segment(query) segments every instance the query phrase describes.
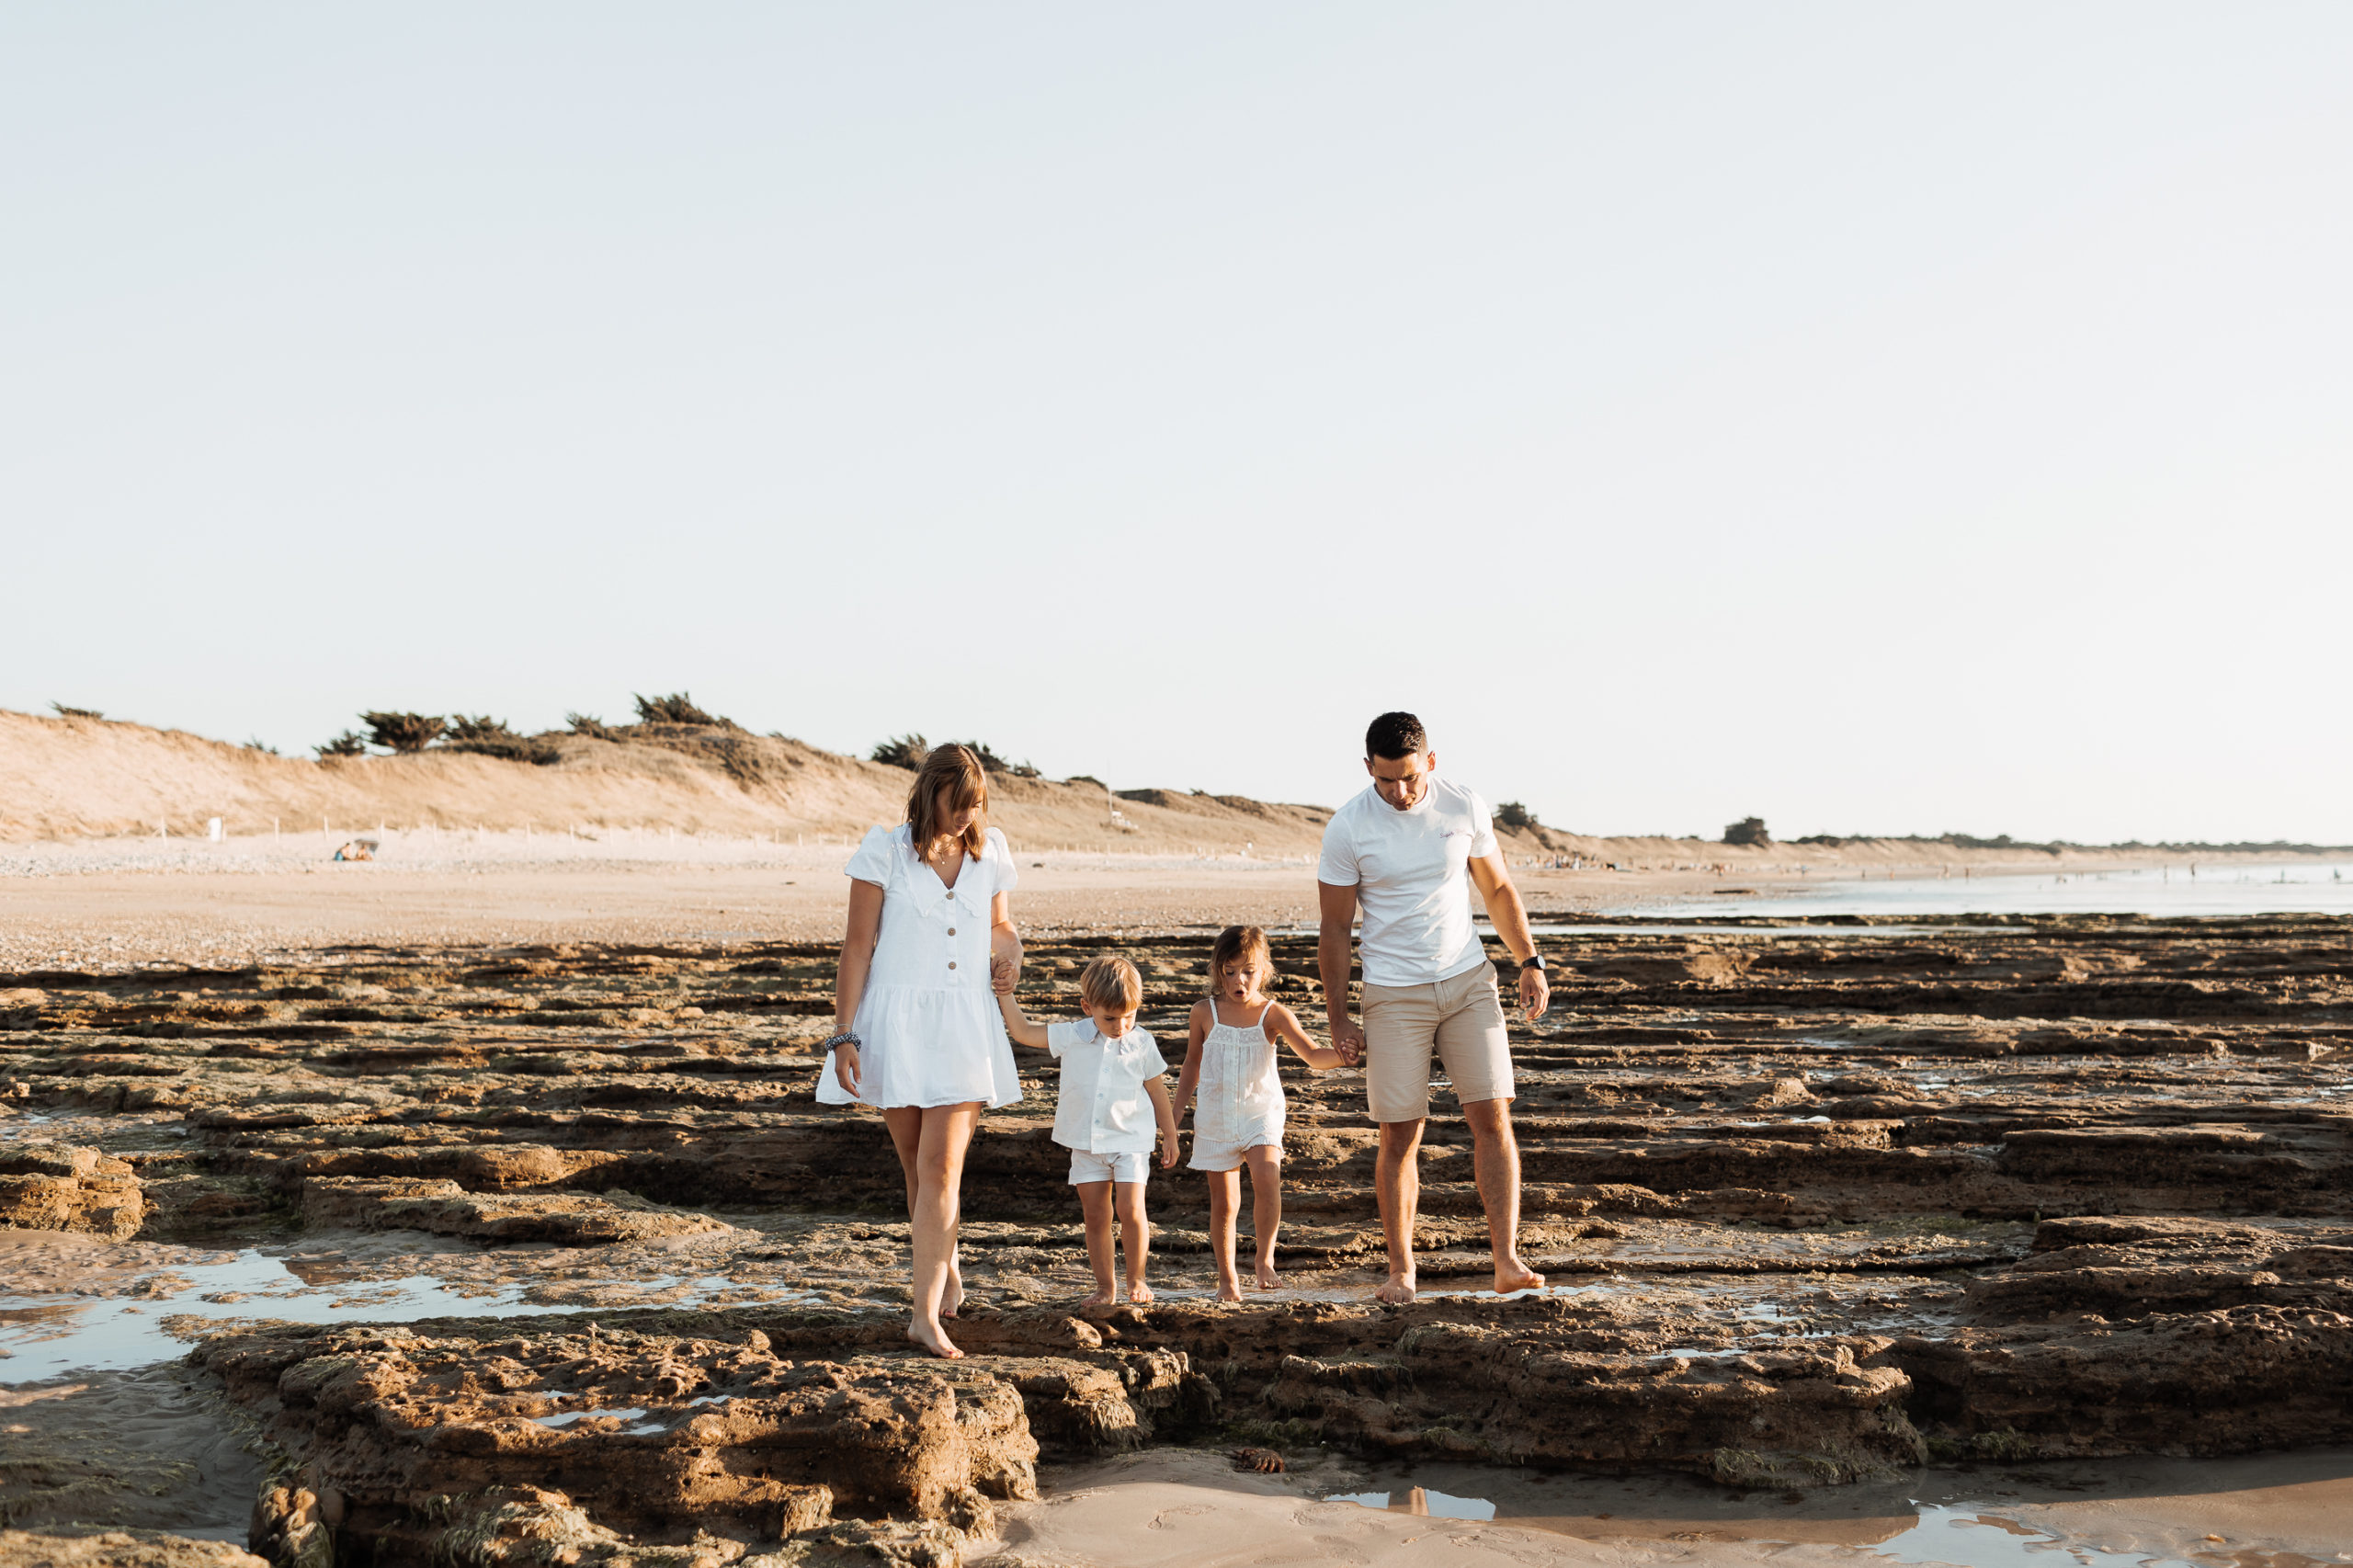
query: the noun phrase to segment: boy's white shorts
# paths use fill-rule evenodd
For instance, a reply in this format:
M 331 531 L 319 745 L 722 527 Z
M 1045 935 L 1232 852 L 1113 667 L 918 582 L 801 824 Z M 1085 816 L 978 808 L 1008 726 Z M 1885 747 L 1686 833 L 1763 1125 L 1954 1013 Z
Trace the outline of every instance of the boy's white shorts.
M 1152 1157 L 1148 1152 L 1098 1153 L 1073 1149 L 1071 1155 L 1069 1183 L 1074 1186 L 1100 1182 L 1142 1183 L 1147 1181 Z

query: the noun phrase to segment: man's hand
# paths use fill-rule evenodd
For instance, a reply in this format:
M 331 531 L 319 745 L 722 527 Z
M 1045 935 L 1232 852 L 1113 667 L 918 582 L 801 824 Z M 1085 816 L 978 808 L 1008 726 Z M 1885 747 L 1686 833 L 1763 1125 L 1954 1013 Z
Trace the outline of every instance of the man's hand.
M 1346 1064 L 1352 1067 L 1360 1064 L 1364 1056 L 1367 1041 L 1365 1032 L 1352 1017 L 1339 1016 L 1330 1018 L 1330 1032 L 1332 1044 Z
M 1528 1022 L 1534 1023 L 1542 1017 L 1549 1006 L 1549 988 L 1544 971 L 1533 967 L 1520 970 L 1518 981 L 1518 998 Z

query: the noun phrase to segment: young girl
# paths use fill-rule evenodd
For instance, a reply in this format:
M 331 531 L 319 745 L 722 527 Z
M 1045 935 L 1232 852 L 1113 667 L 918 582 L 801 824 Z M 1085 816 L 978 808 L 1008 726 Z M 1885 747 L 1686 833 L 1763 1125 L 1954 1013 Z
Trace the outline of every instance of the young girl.
M 1248 1165 L 1254 1199 L 1256 1286 L 1271 1290 L 1279 1284 L 1273 1261 L 1281 1208 L 1279 1165 L 1286 1107 L 1278 1072 L 1277 1040 L 1287 1042 L 1308 1065 L 1321 1072 L 1344 1064 L 1336 1050 L 1313 1043 L 1290 1010 L 1262 994 L 1274 974 L 1267 936 L 1256 926 L 1231 926 L 1217 937 L 1211 956 L 1211 995 L 1192 1008 L 1188 1051 L 1176 1096 L 1180 1110 L 1199 1090 L 1190 1167 L 1207 1173 L 1211 1199 L 1212 1244 L 1219 1272 L 1219 1300 L 1242 1301 L 1235 1258 L 1235 1214 L 1239 1195 L 1238 1166 Z
M 1054 1141 L 1071 1150 L 1070 1181 L 1081 1197 L 1088 1255 L 1097 1289 L 1081 1305 L 1108 1306 L 1120 1300 L 1114 1267 L 1113 1222 L 1115 1210 L 1126 1252 L 1127 1299 L 1143 1304 L 1154 1299 L 1144 1279 L 1150 1232 L 1142 1200 L 1155 1139 L 1160 1142 L 1163 1168 L 1175 1165 L 1179 1128 L 1165 1078 L 1165 1063 L 1153 1034 L 1135 1026 L 1143 992 L 1140 973 L 1126 959 L 1106 956 L 1093 960 L 1081 974 L 1080 992 L 1087 1019 L 1043 1025 L 1029 1020 L 1013 995 L 1016 972 L 1009 958 L 993 965 L 995 985 L 1006 1032 L 1016 1045 L 1050 1051 L 1060 1063 Z

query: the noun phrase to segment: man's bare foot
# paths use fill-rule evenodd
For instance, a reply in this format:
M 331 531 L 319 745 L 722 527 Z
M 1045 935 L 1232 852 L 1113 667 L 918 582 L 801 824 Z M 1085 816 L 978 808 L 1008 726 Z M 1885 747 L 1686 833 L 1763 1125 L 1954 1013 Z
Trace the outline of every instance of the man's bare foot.
M 908 1333 L 909 1339 L 931 1354 L 939 1358 L 963 1358 L 964 1353 L 951 1343 L 942 1330 L 919 1324 L 911 1323 Z
M 1244 1297 L 1237 1278 L 1226 1278 L 1220 1281 L 1216 1299 L 1222 1301 L 1239 1303 L 1243 1301 Z
M 1263 1290 L 1278 1289 L 1279 1280 L 1271 1262 L 1260 1262 L 1256 1267 L 1255 1280 L 1256 1288 Z
M 1414 1301 L 1417 1293 L 1415 1275 L 1409 1273 L 1401 1275 L 1392 1274 L 1385 1284 L 1375 1290 L 1375 1301 L 1389 1304 L 1405 1304 Z
M 1529 1269 L 1516 1258 L 1497 1262 L 1494 1288 L 1497 1294 L 1506 1294 L 1520 1290 L 1541 1288 L 1546 1284 L 1545 1277 Z
M 1114 1305 L 1118 1300 L 1117 1291 L 1108 1288 L 1100 1288 L 1083 1299 L 1079 1304 L 1083 1308 Z

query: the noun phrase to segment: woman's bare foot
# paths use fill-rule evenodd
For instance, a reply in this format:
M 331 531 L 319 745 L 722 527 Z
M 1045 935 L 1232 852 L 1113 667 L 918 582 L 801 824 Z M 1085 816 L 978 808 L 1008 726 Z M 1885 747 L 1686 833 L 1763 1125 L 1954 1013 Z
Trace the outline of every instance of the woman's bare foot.
M 1388 1281 L 1375 1290 L 1375 1300 L 1387 1304 L 1404 1304 L 1412 1302 L 1417 1297 L 1415 1276 L 1411 1273 L 1391 1275 Z
M 1257 1290 L 1267 1290 L 1277 1289 L 1280 1282 L 1271 1261 L 1261 1261 L 1256 1267 L 1255 1280 Z
M 1241 1303 L 1244 1297 L 1237 1278 L 1222 1278 L 1217 1291 L 1216 1299 L 1222 1301 Z
M 944 1332 L 935 1325 L 927 1327 L 920 1323 L 911 1323 L 908 1332 L 909 1339 L 935 1357 L 942 1358 L 963 1358 L 964 1353 L 949 1340 Z
M 1079 1304 L 1083 1308 L 1114 1305 L 1118 1299 L 1117 1292 L 1109 1288 L 1099 1288 L 1081 1301 Z
M 1139 1305 L 1151 1303 L 1154 1299 L 1153 1291 L 1148 1285 L 1141 1281 L 1131 1282 L 1128 1289 L 1128 1297 L 1131 1302 Z
M 1506 1294 L 1520 1290 L 1541 1288 L 1546 1284 L 1545 1277 L 1529 1269 L 1515 1256 L 1508 1259 L 1498 1259 L 1495 1269 L 1494 1288 L 1497 1294 Z

